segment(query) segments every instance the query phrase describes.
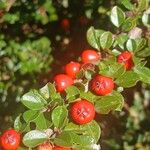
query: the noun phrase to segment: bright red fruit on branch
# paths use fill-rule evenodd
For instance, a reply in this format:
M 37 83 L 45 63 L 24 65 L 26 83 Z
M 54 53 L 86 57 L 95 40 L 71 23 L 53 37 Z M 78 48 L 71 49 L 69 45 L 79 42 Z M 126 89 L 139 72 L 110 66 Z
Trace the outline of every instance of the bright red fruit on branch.
M 52 149 L 55 150 L 71 150 L 71 148 L 67 148 L 56 146 Z
M 112 92 L 114 88 L 114 81 L 110 78 L 105 76 L 99 75 L 97 75 L 91 80 L 89 86 L 90 84 L 90 88 L 95 94 L 100 95 L 106 95 Z
M 63 74 L 58 74 L 60 75 L 56 75 L 54 78 L 54 82 L 56 87 L 57 92 L 64 92 L 65 89 L 69 86 L 73 84 L 73 80 L 70 76 Z
M 101 54 L 100 54 L 97 52 L 93 50 L 84 50 L 81 55 L 81 59 L 83 63 L 90 63 L 95 62 L 101 59 Z
M 95 112 L 94 105 L 90 102 L 86 100 L 82 100 L 74 103 L 73 104 L 70 109 L 70 113 L 72 120 L 76 123 L 81 125 L 84 124 L 91 122 L 94 118 L 95 116 Z
M 0 141 L 1 139 L 1 146 L 3 149 L 4 150 L 15 150 L 19 147 L 20 141 L 20 134 L 16 131 L 12 129 L 8 129 L 10 130 L 6 130 L 2 135 Z
M 131 52 L 127 51 L 126 51 L 122 52 L 122 53 L 118 55 L 117 60 L 118 63 L 123 64 L 126 70 L 131 70 L 134 65 L 132 58 L 132 56 Z
M 66 18 L 61 21 L 61 26 L 64 30 L 68 30 L 70 27 L 70 23 L 69 19 Z
M 69 76 L 73 78 L 75 78 L 77 73 L 80 71 L 80 63 L 71 61 L 70 63 L 66 64 L 65 69 L 65 73 Z
M 52 145 L 49 143 L 44 143 L 38 146 L 38 150 L 52 150 Z

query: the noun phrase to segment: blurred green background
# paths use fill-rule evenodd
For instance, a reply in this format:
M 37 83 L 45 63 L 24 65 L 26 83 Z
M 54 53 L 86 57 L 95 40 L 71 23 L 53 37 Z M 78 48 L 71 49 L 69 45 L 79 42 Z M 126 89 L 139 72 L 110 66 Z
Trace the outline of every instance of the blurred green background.
M 110 9 L 116 4 L 123 8 L 121 4 L 122 0 L 44 0 L 1 0 L 0 3 L 0 132 L 13 125 L 13 120 L 17 114 L 24 111 L 24 108 L 19 103 L 21 95 L 33 88 L 39 88 L 49 81 L 52 81 L 54 75 L 63 71 L 63 65 L 72 60 L 77 60 L 83 49 L 90 48 L 86 40 L 86 31 L 91 25 L 98 28 L 114 31 L 115 30 L 109 19 Z M 150 86 L 138 83 L 136 87 L 128 89 L 124 92 L 124 95 L 126 102 L 123 112 L 117 112 L 101 116 L 98 119 L 102 129 L 102 135 L 100 142 L 102 149 L 107 150 L 132 150 L 136 149 L 141 150 L 150 150 Z M 147 65 L 150 66 L 149 62 Z

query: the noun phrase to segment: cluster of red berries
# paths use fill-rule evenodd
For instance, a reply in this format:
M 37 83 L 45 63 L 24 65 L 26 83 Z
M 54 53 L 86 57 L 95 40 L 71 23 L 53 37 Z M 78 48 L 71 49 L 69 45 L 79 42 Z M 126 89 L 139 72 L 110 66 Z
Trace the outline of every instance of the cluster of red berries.
M 73 121 L 78 124 L 85 124 L 89 122 L 94 119 L 95 114 L 94 105 L 87 100 L 83 100 L 83 99 L 79 101 L 72 104 L 70 111 L 70 115 Z M 60 74 L 55 76 L 54 81 L 56 88 L 57 92 L 58 92 L 62 93 L 68 86 L 73 85 L 74 81 L 75 77 L 76 79 L 76 74 L 80 71 L 81 67 L 81 64 L 77 62 L 71 62 L 65 65 L 65 74 Z M 104 76 L 97 74 L 92 79 L 89 84 L 90 89 L 94 94 L 103 96 L 108 94 L 112 92 L 114 88 L 114 82 L 112 78 Z M 93 50 L 84 50 L 82 54 L 81 53 L 81 58 L 82 64 L 90 63 L 94 63 L 100 60 L 101 58 L 101 54 Z M 117 58 L 117 62 L 123 64 L 126 70 L 128 70 L 132 69 L 133 65 L 132 54 L 128 51 L 123 51 Z
M 101 58 L 101 54 L 93 50 L 84 50 L 81 56 L 82 65 L 77 62 L 73 62 L 73 61 L 65 65 L 65 74 L 60 74 L 55 76 L 54 78 L 54 82 L 57 92 L 61 92 L 60 93 L 64 92 L 67 87 L 74 84 L 74 79 L 75 79 L 78 72 L 80 71 L 81 67 L 84 64 L 90 63 L 94 63 L 100 60 Z M 80 125 L 85 124 L 90 122 L 94 119 L 95 115 L 95 109 L 93 104 L 87 100 L 81 99 L 80 101 L 74 102 L 71 106 L 70 111 L 70 115 L 72 119 L 75 123 Z M 114 80 L 109 77 L 104 76 L 97 74 L 91 80 L 89 84 L 90 88 L 91 91 L 97 95 L 101 95 L 102 96 L 111 93 L 114 88 Z M 20 135 L 17 131 L 10 129 L 3 133 L 0 140 L 1 146 L 4 150 L 15 150 L 19 147 L 20 141 Z M 133 62 L 132 58 L 132 54 L 128 51 L 123 51 L 117 58 L 117 62 L 123 64 L 126 70 L 131 70 L 134 65 Z M 49 143 L 45 143 L 38 146 L 38 150 L 71 150 L 71 148 L 66 148 L 55 146 L 54 147 Z

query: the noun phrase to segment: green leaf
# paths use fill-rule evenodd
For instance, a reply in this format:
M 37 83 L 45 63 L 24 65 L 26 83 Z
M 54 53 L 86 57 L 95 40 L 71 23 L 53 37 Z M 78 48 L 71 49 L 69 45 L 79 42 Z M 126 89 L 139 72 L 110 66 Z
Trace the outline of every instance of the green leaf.
M 135 6 L 129 1 L 131 0 L 122 0 L 121 2 L 124 6 L 125 7 L 129 10 L 134 10 L 135 8 Z
M 74 124 L 73 122 L 69 122 L 65 127 L 64 131 L 72 131 L 79 134 L 83 134 L 84 132 L 80 125 Z
M 133 52 L 137 52 L 145 47 L 146 43 L 146 39 L 142 38 L 136 38 L 138 39 L 134 39 L 136 43 L 137 47 L 137 49 Z
M 64 131 L 54 139 L 54 143 L 57 145 L 65 147 L 69 147 L 73 146 L 74 143 L 72 138 L 73 138 L 74 133 L 69 131 L 70 132 L 66 131 Z
M 107 49 L 111 47 L 113 42 L 113 36 L 111 32 L 105 32 L 101 35 L 100 40 L 100 44 L 103 49 Z
M 90 91 L 86 92 L 84 92 L 84 91 L 80 93 L 80 97 L 81 99 L 85 99 L 89 101 L 94 102 L 95 101 L 97 96 L 91 92 Z
M 127 51 L 128 50 L 132 52 L 136 50 L 137 48 L 137 47 L 136 43 L 134 39 L 129 39 L 126 44 Z
M 143 49 L 142 50 L 137 52 L 137 56 L 142 57 L 146 57 L 150 56 L 150 47 Z
M 111 15 L 110 14 L 111 21 L 116 27 L 120 27 L 120 26 L 125 20 L 125 16 L 124 12 L 118 7 L 116 6 L 112 8 Z
M 53 89 L 53 85 L 51 83 L 47 83 L 45 86 L 40 89 L 40 93 L 42 94 L 45 99 L 49 99 L 50 97 L 50 92 L 53 93 L 57 92 L 56 91 L 54 87 Z
M 21 115 L 20 115 L 18 116 L 17 116 L 14 122 L 14 129 L 18 131 L 20 131 L 22 127 L 21 119 Z
M 40 89 L 40 93 L 42 94 L 45 99 L 50 99 L 48 98 L 55 100 L 53 99 L 61 98 L 60 94 L 56 92 L 56 88 L 55 88 L 54 84 L 50 83 L 47 83 L 44 87 Z
M 32 110 L 38 110 L 43 109 L 46 103 L 46 101 L 42 96 L 37 90 L 31 90 L 31 91 L 23 95 L 22 99 L 21 100 L 22 103 L 27 107 Z
M 142 82 L 150 84 L 150 69 L 146 67 L 136 66 L 134 69 L 134 70 L 137 74 Z
M 38 111 L 30 110 L 26 111 L 23 113 L 23 119 L 26 121 L 24 122 L 28 122 L 27 123 L 32 121 L 38 117 L 39 113 Z
M 112 78 L 117 78 L 121 76 L 125 71 L 124 67 L 120 64 L 116 62 L 113 62 L 109 64 L 106 63 L 108 62 L 103 62 L 105 61 L 99 63 L 100 72 L 98 73 L 100 74 L 111 77 Z
M 128 38 L 129 37 L 125 34 L 121 34 L 119 35 L 118 35 L 116 39 L 116 43 L 118 44 L 120 48 L 124 49 L 124 45 Z
M 94 139 L 94 143 L 97 143 L 100 137 L 101 131 L 99 124 L 94 120 L 93 121 L 87 124 L 81 126 L 81 127 L 84 132 L 85 130 L 84 135 L 87 135 L 93 138 Z
M 35 147 L 40 144 L 47 140 L 48 140 L 48 138 L 47 134 L 41 131 L 37 130 L 33 130 L 29 132 L 24 135 L 23 140 L 23 144 L 28 147 L 31 148 Z
M 99 124 L 94 120 L 92 121 L 91 122 L 84 125 L 77 125 L 71 122 L 67 124 L 67 125 L 64 130 L 69 132 L 73 132 L 80 135 L 82 134 L 87 136 L 91 136 L 93 139 L 95 144 L 96 142 L 97 144 L 97 140 L 98 141 L 100 137 L 101 131 Z
M 139 12 L 140 12 L 146 9 L 147 3 L 146 1 L 148 0 L 138 0 L 138 8 L 137 8 Z
M 113 91 L 110 95 L 103 96 L 98 98 L 96 102 L 95 100 L 95 108 L 97 113 L 104 114 L 108 114 L 109 112 L 114 110 L 121 111 L 124 103 L 124 99 L 122 95 L 118 92 L 117 91 Z
M 39 115 L 34 121 L 36 125 L 36 129 L 39 130 L 47 129 L 48 128 L 46 119 L 43 113 L 40 113 Z
M 145 11 L 142 17 L 142 21 L 145 26 L 150 26 L 150 8 L 146 11 Z
M 72 138 L 75 144 L 76 145 L 85 146 L 89 145 L 94 144 L 94 140 L 93 137 L 86 135 L 81 135 L 73 134 Z
M 78 88 L 74 86 L 70 86 L 65 90 L 66 92 L 66 98 L 69 102 L 73 102 L 75 100 L 79 97 L 80 92 Z
M 127 32 L 133 29 L 136 25 L 136 19 L 132 18 L 127 18 L 124 22 L 122 26 L 122 30 L 126 32 Z
M 53 110 L 52 114 L 51 118 L 52 116 L 52 121 L 55 127 L 60 128 L 62 128 L 65 120 L 66 120 L 66 119 L 68 115 L 68 111 L 65 106 L 58 106 Z
M 99 39 L 101 35 L 104 31 L 102 30 L 97 30 L 93 28 L 95 27 L 90 27 L 87 32 L 87 40 L 90 45 L 94 48 L 100 50 L 100 46 Z
M 72 146 L 76 147 L 76 145 L 85 146 L 90 145 L 94 143 L 94 139 L 90 136 L 84 135 L 79 135 L 74 132 L 70 131 L 64 131 L 54 139 L 54 143 L 57 145 L 64 147 L 72 147 Z
M 139 79 L 138 75 L 134 72 L 132 71 L 126 71 L 123 75 L 118 78 L 117 78 L 116 82 L 119 86 L 127 88 L 130 87 L 135 86 L 137 82 Z

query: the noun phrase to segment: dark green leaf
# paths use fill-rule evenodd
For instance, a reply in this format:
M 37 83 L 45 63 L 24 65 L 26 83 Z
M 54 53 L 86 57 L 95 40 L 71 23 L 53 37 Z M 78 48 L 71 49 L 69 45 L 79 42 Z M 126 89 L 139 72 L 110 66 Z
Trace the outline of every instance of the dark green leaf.
M 140 79 L 142 82 L 150 84 L 150 69 L 146 67 L 136 66 L 134 69 L 134 70 L 138 75 Z
M 74 102 L 72 101 L 76 100 L 80 93 L 79 89 L 77 87 L 73 86 L 69 86 L 65 91 L 66 91 L 66 99 L 70 102 Z
M 66 119 L 68 115 L 68 111 L 65 106 L 58 106 L 53 110 L 52 115 L 52 121 L 55 127 L 60 128 L 62 128 L 65 120 L 66 120 Z
M 31 90 L 31 91 L 23 95 L 22 99 L 21 100 L 22 103 L 27 107 L 32 110 L 38 110 L 43 109 L 46 103 L 46 100 L 41 96 L 43 95 L 39 94 L 39 92 L 35 90 Z
M 119 7 L 115 6 L 114 8 L 113 6 L 113 10 L 112 8 L 110 19 L 111 17 L 111 21 L 116 27 L 120 27 L 120 25 L 124 22 L 125 18 L 125 14 L 124 13 Z
M 111 32 L 105 32 L 101 35 L 100 40 L 100 44 L 103 49 L 107 49 L 111 47 L 113 42 L 113 36 Z
M 47 140 L 48 140 L 48 138 L 47 134 L 41 131 L 37 130 L 33 130 L 29 132 L 24 135 L 23 140 L 23 144 L 28 147 L 31 148 L 35 147 L 40 144 Z
M 117 78 L 116 82 L 119 86 L 127 88 L 130 87 L 135 86 L 137 82 L 139 79 L 138 75 L 134 72 L 132 71 L 128 71 L 126 72 L 118 78 Z
M 113 91 L 110 95 L 106 95 L 106 96 L 99 97 L 99 100 L 98 98 L 96 102 L 95 100 L 95 108 L 97 113 L 104 114 L 108 114 L 109 112 L 114 110 L 121 111 L 122 108 L 124 103 L 124 99 L 122 95 L 118 92 L 117 91 Z

